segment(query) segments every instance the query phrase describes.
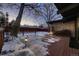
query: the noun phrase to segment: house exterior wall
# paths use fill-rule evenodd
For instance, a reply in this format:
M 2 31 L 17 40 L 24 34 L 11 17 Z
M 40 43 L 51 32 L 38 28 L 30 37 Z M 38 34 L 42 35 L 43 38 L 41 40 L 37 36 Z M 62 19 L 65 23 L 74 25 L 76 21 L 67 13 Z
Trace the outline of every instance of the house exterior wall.
M 74 21 L 70 21 L 72 22 L 67 22 L 63 23 L 61 22 L 53 24 L 51 25 L 53 26 L 55 31 L 65 30 L 66 29 L 72 31 L 74 34 L 75 30 L 75 26 Z

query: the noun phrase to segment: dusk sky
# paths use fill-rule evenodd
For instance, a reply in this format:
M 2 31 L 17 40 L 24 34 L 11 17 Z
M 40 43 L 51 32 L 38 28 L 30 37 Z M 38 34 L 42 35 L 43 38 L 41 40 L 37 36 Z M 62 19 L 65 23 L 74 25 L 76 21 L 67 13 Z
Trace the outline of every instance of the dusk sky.
M 46 24 L 45 20 L 41 18 L 37 18 L 39 19 L 35 18 L 34 18 L 31 16 L 30 15 L 28 12 L 28 10 L 27 12 L 25 8 L 24 10 L 23 17 L 22 18 L 21 25 L 33 25 L 31 26 L 35 25 Z M 1 4 L 4 6 L 0 7 L 0 11 L 3 11 L 4 15 L 7 11 L 9 14 L 9 22 L 13 21 L 11 20 L 16 20 L 17 14 L 18 16 L 19 9 L 17 9 L 17 6 L 12 6 L 14 7 L 8 6 L 8 4 Z M 61 13 L 60 15 L 56 15 L 54 18 L 54 19 L 51 20 L 55 20 L 62 19 Z M 56 8 L 54 8 L 54 13 L 56 13 L 58 9 L 54 6 L 56 5 L 52 6 Z M 19 4 L 18 3 L 18 5 L 19 5 Z M 28 16 L 28 14 L 29 14 L 29 15 Z

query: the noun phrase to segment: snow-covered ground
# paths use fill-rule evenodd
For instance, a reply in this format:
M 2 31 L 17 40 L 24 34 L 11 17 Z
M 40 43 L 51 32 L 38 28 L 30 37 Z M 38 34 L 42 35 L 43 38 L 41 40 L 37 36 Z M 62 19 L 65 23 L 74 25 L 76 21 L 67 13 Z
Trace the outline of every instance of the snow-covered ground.
M 40 39 L 40 37 L 37 36 L 41 36 L 41 37 L 48 33 L 47 32 L 37 32 L 36 34 L 35 32 L 28 33 L 26 32 L 24 33 L 24 36 L 23 33 L 20 33 L 18 34 L 18 37 L 16 37 L 13 40 L 11 40 L 11 37 L 8 38 L 10 41 L 7 42 L 4 42 L 4 45 L 2 49 L 2 55 L 17 55 L 20 54 L 21 52 L 23 52 L 23 51 L 29 51 L 29 53 L 27 54 L 27 52 L 26 53 L 25 55 L 46 55 L 47 54 L 47 48 L 46 47 L 48 45 L 48 43 L 44 42 Z M 28 39 L 27 45 L 29 46 L 25 48 L 24 48 L 25 47 L 24 39 L 28 36 L 27 40 Z M 4 37 L 6 37 L 6 32 Z M 8 37 L 9 35 L 7 35 Z M 29 54 L 30 53 L 30 54 Z
M 23 55 L 24 56 L 35 56 L 33 55 L 37 56 L 41 56 L 46 55 L 48 54 L 48 50 L 47 52 L 48 49 L 47 46 L 51 44 L 49 43 L 55 43 L 53 42 L 58 41 L 58 39 L 52 38 L 47 38 L 48 40 L 47 41 L 43 41 L 43 39 L 42 38 L 49 33 L 45 32 L 36 32 L 38 33 L 33 32 L 29 33 L 25 32 L 23 35 L 23 33 L 19 33 L 17 38 L 16 36 L 12 41 L 10 36 L 9 40 L 10 38 L 10 41 L 6 42 L 4 42 L 4 45 L 2 49 L 2 55 L 6 55 L 17 56 Z M 28 41 L 26 43 L 25 40 L 27 36 Z M 25 43 L 27 45 L 25 48 Z M 5 36 L 6 38 L 6 35 Z

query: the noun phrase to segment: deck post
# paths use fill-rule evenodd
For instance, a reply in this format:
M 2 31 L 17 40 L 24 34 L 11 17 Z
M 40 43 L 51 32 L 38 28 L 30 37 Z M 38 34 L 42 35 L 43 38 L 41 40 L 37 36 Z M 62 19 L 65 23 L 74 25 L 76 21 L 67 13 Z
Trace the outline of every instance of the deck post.
M 4 28 L 0 27 L 0 55 L 2 50 L 3 44 L 3 29 Z
M 76 20 L 75 18 L 75 39 L 78 40 L 78 22 L 79 18 L 78 16 Z

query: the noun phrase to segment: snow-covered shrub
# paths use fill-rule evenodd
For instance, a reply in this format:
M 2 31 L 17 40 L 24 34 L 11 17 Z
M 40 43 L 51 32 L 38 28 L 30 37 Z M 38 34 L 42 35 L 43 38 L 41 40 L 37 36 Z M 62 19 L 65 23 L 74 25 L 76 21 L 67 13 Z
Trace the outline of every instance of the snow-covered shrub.
M 14 52 L 13 55 L 18 56 L 33 56 L 36 55 L 32 52 L 34 51 L 32 51 L 28 48 L 24 48 L 26 49 L 19 50 Z

